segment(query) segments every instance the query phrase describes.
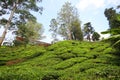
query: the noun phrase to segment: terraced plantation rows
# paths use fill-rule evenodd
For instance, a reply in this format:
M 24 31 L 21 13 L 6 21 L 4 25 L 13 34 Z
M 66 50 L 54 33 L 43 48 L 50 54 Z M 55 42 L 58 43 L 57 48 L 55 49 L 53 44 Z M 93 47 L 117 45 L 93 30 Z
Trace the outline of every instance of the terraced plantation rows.
M 30 46 L 30 45 L 26 47 L 23 46 L 19 47 L 1 47 L 0 50 L 0 80 L 120 80 L 120 56 L 116 54 L 120 54 L 113 48 L 112 48 L 110 44 L 105 42 L 88 42 L 68 41 L 61 41 L 46 48 L 38 46 Z

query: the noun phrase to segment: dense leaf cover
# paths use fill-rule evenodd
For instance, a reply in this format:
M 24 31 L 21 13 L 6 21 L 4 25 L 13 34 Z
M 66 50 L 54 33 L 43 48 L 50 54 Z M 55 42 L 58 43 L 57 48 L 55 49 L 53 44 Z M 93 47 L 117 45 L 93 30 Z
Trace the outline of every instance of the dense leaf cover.
M 115 53 L 119 53 L 108 43 L 104 42 L 87 42 L 69 41 L 63 41 L 52 45 L 46 48 L 38 46 L 29 46 L 29 45 L 25 47 L 24 46 L 18 47 L 1 47 L 0 50 L 0 80 L 119 80 L 120 78 L 120 57 Z

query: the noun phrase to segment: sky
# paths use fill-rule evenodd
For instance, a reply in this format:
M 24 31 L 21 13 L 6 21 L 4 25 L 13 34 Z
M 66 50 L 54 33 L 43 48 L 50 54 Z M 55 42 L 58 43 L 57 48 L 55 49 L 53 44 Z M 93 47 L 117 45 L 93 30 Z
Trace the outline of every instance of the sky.
M 109 27 L 108 22 L 105 16 L 104 17 L 104 12 L 106 8 L 117 7 L 115 6 L 120 5 L 120 1 L 118 0 L 43 0 L 42 5 L 44 9 L 43 14 L 39 17 L 37 17 L 37 20 L 43 24 L 45 29 L 45 31 L 46 39 L 43 39 L 43 41 L 50 42 L 51 40 L 51 35 L 49 31 L 50 20 L 53 18 L 56 18 L 57 17 L 57 13 L 61 11 L 60 10 L 65 3 L 65 2 L 69 1 L 72 5 L 73 6 L 77 8 L 79 13 L 80 17 L 79 17 L 82 23 L 81 27 L 83 27 L 83 23 L 84 24 L 88 22 L 91 22 L 92 26 L 94 27 L 95 31 L 99 32 L 99 33 L 108 29 Z M 108 35 L 101 35 L 104 37 L 108 37 Z
M 69 1 L 72 5 L 73 6 L 77 8 L 80 16 L 79 19 L 80 19 L 82 23 L 81 27 L 83 27 L 83 23 L 84 24 L 88 22 L 91 22 L 92 26 L 93 28 L 94 26 L 95 31 L 99 32 L 99 33 L 108 29 L 109 27 L 108 22 L 105 16 L 104 17 L 104 12 L 106 8 L 117 7 L 115 6 L 120 5 L 120 1 L 118 0 L 43 0 L 41 4 L 40 4 L 44 9 L 42 13 L 42 15 L 41 15 L 37 13 L 34 14 L 34 16 L 36 16 L 38 22 L 43 24 L 45 30 L 44 33 L 44 35 L 47 37 L 41 41 L 47 42 L 51 42 L 52 40 L 51 33 L 50 35 L 49 29 L 50 21 L 52 18 L 56 18 L 57 17 L 57 13 L 61 11 L 60 10 L 65 3 L 65 2 Z M 109 35 L 103 35 L 102 36 L 106 37 Z M 0 29 L 0 36 L 2 32 L 1 32 L 2 30 Z M 9 37 L 11 36 L 9 35 L 8 35 Z

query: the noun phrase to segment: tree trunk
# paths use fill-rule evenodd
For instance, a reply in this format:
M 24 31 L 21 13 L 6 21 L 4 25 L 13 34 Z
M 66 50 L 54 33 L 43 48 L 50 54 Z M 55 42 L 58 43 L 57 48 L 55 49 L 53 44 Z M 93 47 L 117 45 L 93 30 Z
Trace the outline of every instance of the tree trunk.
M 5 29 L 0 40 L 0 46 L 1 46 L 4 40 L 7 33 L 7 31 L 10 26 L 11 21 L 13 17 L 15 11 L 17 7 L 17 4 L 19 0 L 17 0 L 17 1 L 14 6 L 12 11 L 11 12 L 9 19 L 5 27 Z
M 71 31 L 68 35 L 68 39 L 69 38 L 68 40 L 73 40 L 72 39 Z
M 90 34 L 87 35 L 87 40 L 91 41 Z
M 72 31 L 70 27 L 68 27 L 68 40 L 72 40 L 72 32 L 70 31 Z

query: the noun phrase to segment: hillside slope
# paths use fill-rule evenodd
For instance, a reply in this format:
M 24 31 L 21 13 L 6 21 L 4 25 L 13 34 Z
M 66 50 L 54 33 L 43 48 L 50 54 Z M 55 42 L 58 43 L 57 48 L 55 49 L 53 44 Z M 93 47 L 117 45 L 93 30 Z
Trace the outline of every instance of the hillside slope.
M 111 47 L 109 43 L 101 42 L 87 42 L 69 41 L 61 41 L 63 42 L 59 42 L 46 48 L 38 46 L 27 46 L 26 48 L 22 47 L 6 48 L 4 48 L 6 47 L 0 48 L 0 80 L 120 80 L 120 56 L 114 55 L 116 52 L 116 50 Z

